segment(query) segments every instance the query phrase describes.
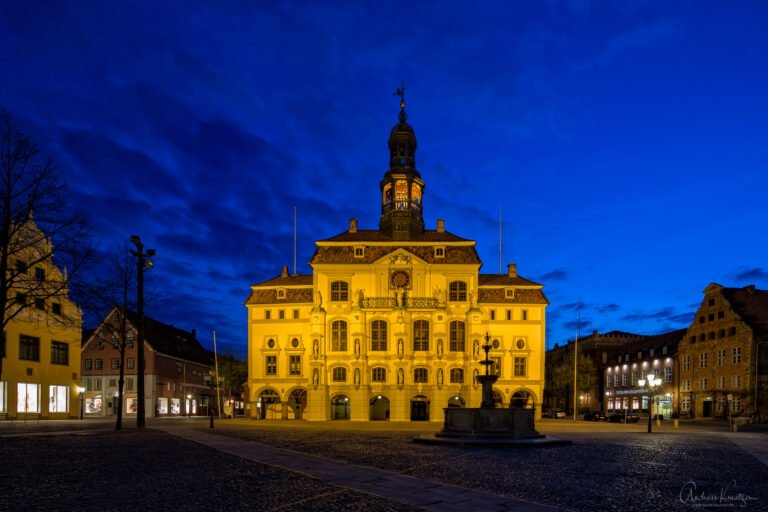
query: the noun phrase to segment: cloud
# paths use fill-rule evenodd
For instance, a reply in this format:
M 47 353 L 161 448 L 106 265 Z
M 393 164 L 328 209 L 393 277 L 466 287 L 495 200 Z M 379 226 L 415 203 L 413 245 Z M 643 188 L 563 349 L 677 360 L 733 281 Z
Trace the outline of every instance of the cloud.
M 752 268 L 746 268 L 735 273 L 734 278 L 739 281 L 746 281 L 751 282 L 760 281 L 764 281 L 768 280 L 768 271 L 760 267 L 756 267 Z
M 567 271 L 561 269 L 556 269 L 539 276 L 536 280 L 540 282 L 553 281 L 564 281 L 568 278 Z
M 621 308 L 618 304 L 610 303 L 611 304 L 606 304 L 597 308 L 598 313 L 611 313 L 619 311 Z
M 656 311 L 645 313 L 640 312 L 634 313 L 629 314 L 622 317 L 622 320 L 627 321 L 641 321 L 654 320 L 667 319 L 675 314 L 674 308 L 670 307 L 666 307 Z

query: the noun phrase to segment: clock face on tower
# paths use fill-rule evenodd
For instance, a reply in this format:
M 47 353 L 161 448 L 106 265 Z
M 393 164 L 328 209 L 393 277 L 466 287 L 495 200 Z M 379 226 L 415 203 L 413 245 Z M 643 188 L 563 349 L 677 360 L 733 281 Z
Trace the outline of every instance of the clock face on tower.
M 410 283 L 410 276 L 408 272 L 403 270 L 399 270 L 391 273 L 390 278 L 391 287 L 396 289 L 399 288 L 408 288 Z

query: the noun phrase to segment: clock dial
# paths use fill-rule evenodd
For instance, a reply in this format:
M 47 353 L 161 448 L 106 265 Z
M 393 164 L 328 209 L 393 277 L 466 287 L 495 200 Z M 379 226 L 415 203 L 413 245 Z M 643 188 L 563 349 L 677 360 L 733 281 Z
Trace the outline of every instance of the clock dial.
M 404 271 L 397 271 L 392 273 L 391 278 L 391 283 L 394 288 L 404 288 L 408 287 L 410 279 L 408 273 Z

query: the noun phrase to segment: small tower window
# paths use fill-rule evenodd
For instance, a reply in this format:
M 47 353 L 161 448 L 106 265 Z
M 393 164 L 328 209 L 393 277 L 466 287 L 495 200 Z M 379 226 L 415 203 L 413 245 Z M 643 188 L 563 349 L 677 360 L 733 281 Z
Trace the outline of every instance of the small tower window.
M 277 292 L 277 299 L 285 299 L 286 297 L 286 290 L 284 289 L 278 289 Z
M 434 250 L 434 257 L 437 258 L 444 258 L 445 254 L 445 248 L 443 247 L 435 247 Z
M 514 299 L 515 295 L 515 290 L 512 288 L 509 288 L 505 289 L 505 298 L 510 299 Z
M 357 258 L 363 258 L 365 255 L 365 248 L 363 247 L 355 247 L 354 250 L 354 257 Z

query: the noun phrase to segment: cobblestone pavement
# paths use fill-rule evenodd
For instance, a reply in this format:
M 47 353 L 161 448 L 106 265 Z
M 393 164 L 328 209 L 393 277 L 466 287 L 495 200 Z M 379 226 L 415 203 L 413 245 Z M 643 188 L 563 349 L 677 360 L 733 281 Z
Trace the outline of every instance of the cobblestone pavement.
M 411 443 L 414 432 L 392 431 L 387 432 L 273 429 L 226 426 L 219 433 L 355 464 L 379 468 L 436 482 L 459 486 L 517 499 L 574 510 L 587 511 L 600 510 L 653 511 L 736 508 L 743 510 L 768 510 L 768 467 L 748 452 L 728 439 L 728 434 L 710 433 L 577 432 L 557 435 L 574 441 L 572 446 L 532 449 L 508 449 L 418 445 Z
M 419 445 L 410 442 L 420 432 L 389 425 L 382 429 L 351 425 L 260 425 L 251 421 L 218 422 L 214 433 L 364 466 L 377 468 L 430 481 L 462 487 L 514 499 L 580 511 L 605 510 L 637 511 L 696 510 L 768 510 L 768 466 L 749 453 L 755 446 L 766 443 L 764 434 L 740 434 L 666 431 L 649 434 L 639 431 L 578 426 L 556 432 L 556 436 L 574 441 L 572 446 L 532 449 L 509 449 Z M 418 510 L 401 502 L 361 492 L 346 490 L 306 475 L 236 457 L 154 430 L 113 432 L 108 424 L 91 426 L 101 430 L 77 431 L 71 422 L 66 434 L 45 433 L 49 427 L 0 429 L 0 510 L 351 510 Z M 157 428 L 204 429 L 208 424 L 196 421 L 168 423 Z
M 39 432 L 31 436 L 19 435 L 0 438 L 0 511 L 7 511 L 177 511 L 234 511 L 238 510 L 273 511 L 315 510 L 320 511 L 401 511 L 418 510 L 392 500 L 364 493 L 351 491 L 293 472 L 245 460 L 153 430 L 143 431 L 126 430 L 119 432 L 101 431 L 43 435 Z

